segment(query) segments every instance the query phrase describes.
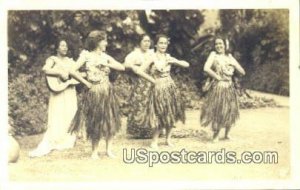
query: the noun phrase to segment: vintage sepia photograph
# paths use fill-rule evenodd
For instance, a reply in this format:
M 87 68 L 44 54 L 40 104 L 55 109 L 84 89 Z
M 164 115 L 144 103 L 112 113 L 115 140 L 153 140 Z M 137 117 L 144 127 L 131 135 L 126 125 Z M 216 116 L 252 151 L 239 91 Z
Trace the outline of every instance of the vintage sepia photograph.
M 295 180 L 295 145 L 293 140 L 297 123 L 293 121 L 299 110 L 295 97 L 299 91 L 292 89 L 299 83 L 293 81 L 292 71 L 299 76 L 299 54 L 295 55 L 294 43 L 290 39 L 298 39 L 296 46 L 299 51 L 299 16 L 295 19 L 295 10 L 299 13 L 299 1 L 285 5 L 272 6 L 272 1 L 266 1 L 258 7 L 214 6 L 203 3 L 185 6 L 157 6 L 158 1 L 138 1 L 142 6 L 130 6 L 130 0 L 115 7 L 113 3 L 96 6 L 59 6 L 55 8 L 44 6 L 17 6 L 13 4 L 5 9 L 5 45 L 3 55 L 8 59 L 5 67 L 7 92 L 7 106 L 3 123 L 7 152 L 5 162 L 6 174 L 4 178 L 8 189 L 34 189 L 45 188 L 42 184 L 49 184 L 48 189 L 61 187 L 79 189 L 173 189 L 274 188 L 287 188 L 298 187 L 289 182 Z M 218 181 L 232 182 L 247 181 L 246 185 L 218 185 Z M 269 181 L 268 185 L 253 186 L 254 181 Z

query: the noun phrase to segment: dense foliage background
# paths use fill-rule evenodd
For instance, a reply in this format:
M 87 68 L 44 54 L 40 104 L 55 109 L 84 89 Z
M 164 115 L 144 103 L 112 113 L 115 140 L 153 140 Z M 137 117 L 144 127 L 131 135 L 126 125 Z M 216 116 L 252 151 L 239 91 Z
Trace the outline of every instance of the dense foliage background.
M 244 86 L 253 89 L 284 95 L 289 95 L 289 29 L 289 17 L 288 10 L 223 10 L 219 12 L 222 24 L 222 32 L 229 34 L 236 56 L 245 68 L 248 74 L 244 79 Z
M 243 87 L 284 95 L 289 95 L 289 42 L 288 19 L 289 15 L 287 10 L 218 10 L 220 25 L 212 27 L 200 33 L 199 31 L 208 19 L 205 15 L 205 10 L 154 10 L 150 12 L 142 11 L 118 11 L 100 10 L 93 11 L 8 11 L 8 42 L 9 50 L 8 54 L 9 66 L 9 115 L 12 132 L 17 135 L 28 135 L 42 132 L 46 129 L 48 91 L 45 81 L 45 77 L 41 70 L 46 58 L 55 52 L 55 43 L 58 38 L 65 37 L 69 40 L 70 56 L 76 59 L 84 46 L 84 41 L 89 32 L 94 29 L 102 29 L 108 33 L 108 44 L 107 52 L 122 63 L 125 57 L 136 45 L 138 34 L 147 33 L 154 38 L 157 33 L 164 33 L 170 36 L 171 44 L 168 51 L 175 57 L 186 60 L 192 64 L 189 69 L 174 68 L 173 73 L 174 80 L 183 92 L 186 103 L 189 108 L 198 108 L 201 95 L 201 83 L 205 77 L 202 71 L 204 63 L 213 46 L 213 38 L 215 34 L 227 34 L 230 38 L 232 53 L 246 70 L 247 74 L 241 82 Z M 130 89 L 130 82 L 128 73 L 113 72 L 111 76 L 121 100 L 121 108 L 125 116 L 128 108 L 127 102 Z

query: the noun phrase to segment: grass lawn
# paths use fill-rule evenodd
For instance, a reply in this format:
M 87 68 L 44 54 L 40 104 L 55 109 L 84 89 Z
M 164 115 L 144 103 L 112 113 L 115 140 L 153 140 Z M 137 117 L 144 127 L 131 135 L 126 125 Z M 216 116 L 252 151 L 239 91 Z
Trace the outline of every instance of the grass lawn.
M 235 151 L 238 157 L 244 151 L 276 151 L 278 154 L 278 164 L 258 164 L 254 163 L 246 164 L 238 164 L 198 163 L 190 164 L 182 163 L 174 164 L 170 163 L 166 164 L 160 163 L 156 164 L 152 167 L 148 167 L 148 163 L 142 164 L 137 163 L 127 164 L 123 161 L 123 149 L 142 148 L 152 151 L 148 146 L 151 140 L 133 139 L 129 139 L 126 135 L 126 118 L 123 117 L 122 130 L 115 138 L 113 146 L 113 150 L 117 157 L 114 159 L 109 158 L 104 155 L 105 144 L 103 143 L 101 147 L 102 153 L 99 160 L 94 160 L 90 159 L 91 150 L 90 143 L 81 139 L 77 140 L 76 146 L 73 149 L 61 151 L 54 151 L 45 157 L 37 158 L 28 158 L 28 152 L 37 146 L 43 135 L 29 136 L 17 139 L 21 146 L 21 153 L 19 161 L 8 166 L 9 174 L 9 181 L 15 182 L 92 182 L 122 180 L 120 181 L 143 180 L 157 181 L 164 180 L 216 180 L 220 179 L 224 180 L 251 179 L 290 179 L 290 167 L 289 108 L 288 104 L 289 98 L 269 95 L 282 105 L 282 107 L 253 109 L 241 110 L 241 118 L 231 132 L 232 140 L 228 141 L 220 141 L 215 143 L 210 142 L 211 132 L 209 128 L 201 128 L 199 122 L 199 110 L 191 110 L 187 111 L 187 121 L 185 125 L 179 123 L 175 130 L 175 134 L 181 131 L 192 131 L 191 135 L 184 138 L 174 138 L 175 147 L 170 148 L 164 145 L 164 138 L 160 139 L 158 152 L 167 151 L 180 151 L 184 149 L 187 151 L 219 151 L 224 148 L 227 151 Z

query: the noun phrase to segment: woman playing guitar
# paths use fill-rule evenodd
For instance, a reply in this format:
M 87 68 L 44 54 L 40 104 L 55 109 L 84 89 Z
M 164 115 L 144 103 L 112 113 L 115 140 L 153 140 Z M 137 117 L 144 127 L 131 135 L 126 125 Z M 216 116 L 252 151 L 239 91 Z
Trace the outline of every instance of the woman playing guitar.
M 48 119 L 47 130 L 44 135 L 43 139 L 40 143 L 36 149 L 29 153 L 29 157 L 39 157 L 47 154 L 55 149 L 60 150 L 73 147 L 75 142 L 75 135 L 68 134 L 68 129 L 71 122 L 77 110 L 77 99 L 76 92 L 74 84 L 77 83 L 73 80 L 69 80 L 69 73 L 73 68 L 75 66 L 75 62 L 71 58 L 67 57 L 68 47 L 67 43 L 65 39 L 58 41 L 57 48 L 56 47 L 57 54 L 48 58 L 43 68 L 47 78 L 47 82 L 50 89 L 50 94 L 48 108 Z

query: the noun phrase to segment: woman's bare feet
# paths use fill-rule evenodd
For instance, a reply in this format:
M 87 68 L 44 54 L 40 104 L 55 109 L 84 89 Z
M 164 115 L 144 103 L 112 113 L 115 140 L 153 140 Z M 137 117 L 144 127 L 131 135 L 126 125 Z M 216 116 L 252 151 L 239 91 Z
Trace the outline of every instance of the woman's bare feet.
M 151 142 L 150 146 L 149 147 L 153 149 L 158 149 L 158 143 L 156 142 Z
M 220 130 L 218 129 L 213 131 L 213 135 L 212 142 L 215 143 L 219 141 L 219 134 Z
M 100 158 L 98 154 L 98 151 L 93 151 L 92 156 L 91 154 L 91 159 L 96 160 Z
M 212 143 L 216 143 L 219 142 L 219 138 L 217 137 L 216 137 L 212 139 Z
M 174 147 L 175 145 L 170 141 L 172 140 L 167 140 L 166 143 L 166 145 L 170 147 Z
M 111 152 L 113 151 L 107 151 L 106 154 L 108 157 L 113 159 L 116 158 L 116 155 Z
M 224 140 L 232 140 L 232 137 L 228 135 L 224 137 Z
M 29 152 L 28 156 L 32 158 L 37 157 L 41 157 L 46 155 L 50 153 L 50 150 L 42 150 L 36 149 L 34 150 L 30 152 Z

